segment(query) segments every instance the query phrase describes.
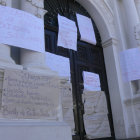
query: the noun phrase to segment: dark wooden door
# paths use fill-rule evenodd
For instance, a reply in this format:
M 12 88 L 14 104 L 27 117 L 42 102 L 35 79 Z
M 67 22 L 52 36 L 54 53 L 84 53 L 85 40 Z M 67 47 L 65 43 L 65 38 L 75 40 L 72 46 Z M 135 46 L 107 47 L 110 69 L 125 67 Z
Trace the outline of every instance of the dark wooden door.
M 111 137 L 107 138 L 103 138 L 103 140 L 107 139 L 107 140 L 111 139 L 112 140 L 114 139 L 114 133 L 112 117 L 111 110 L 109 94 L 106 75 L 104 60 L 103 53 L 103 49 L 102 49 L 100 36 L 95 24 L 93 23 L 97 41 L 97 45 L 92 45 L 88 43 L 81 41 L 80 40 L 80 35 L 78 30 L 78 34 L 77 51 L 75 51 L 68 49 L 62 48 L 60 45 L 58 48 L 57 44 L 58 28 L 57 16 L 58 12 L 59 14 L 68 18 L 76 22 L 77 24 L 75 12 L 76 13 L 77 13 L 90 17 L 85 9 L 80 5 L 76 2 L 72 0 L 56 0 L 58 1 L 52 0 L 46 0 L 45 3 L 45 9 L 49 11 L 48 12 L 45 16 L 45 35 L 46 51 L 62 56 L 69 58 L 70 62 L 71 81 L 72 85 L 73 99 L 73 110 L 75 125 L 75 135 L 73 136 L 73 140 L 85 140 L 87 139 L 85 129 L 83 117 L 84 113 L 84 105 L 82 100 L 83 88 L 84 90 L 83 81 L 83 74 L 82 76 L 83 71 L 93 72 L 99 74 L 100 78 L 101 87 L 102 91 L 105 91 L 105 93 L 107 101 L 108 112 L 108 117 L 110 125 L 111 133 Z

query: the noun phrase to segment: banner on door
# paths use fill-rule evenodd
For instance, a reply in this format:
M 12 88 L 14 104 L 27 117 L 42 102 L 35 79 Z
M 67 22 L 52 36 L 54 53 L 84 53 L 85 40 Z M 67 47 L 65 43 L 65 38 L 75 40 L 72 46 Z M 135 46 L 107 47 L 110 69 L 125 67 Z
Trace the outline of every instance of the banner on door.
M 84 84 L 84 88 L 85 90 L 94 91 L 101 91 L 100 83 L 100 79 L 98 74 L 93 73 L 84 71 L 83 74 Z
M 81 40 L 92 44 L 96 45 L 96 40 L 94 31 L 91 19 L 85 16 L 78 14 L 76 14 L 78 23 L 78 25 L 81 37 Z
M 77 51 L 77 28 L 74 21 L 68 19 L 68 18 L 58 15 L 59 31 L 58 36 L 58 40 L 57 45 L 65 48 L 71 49 Z

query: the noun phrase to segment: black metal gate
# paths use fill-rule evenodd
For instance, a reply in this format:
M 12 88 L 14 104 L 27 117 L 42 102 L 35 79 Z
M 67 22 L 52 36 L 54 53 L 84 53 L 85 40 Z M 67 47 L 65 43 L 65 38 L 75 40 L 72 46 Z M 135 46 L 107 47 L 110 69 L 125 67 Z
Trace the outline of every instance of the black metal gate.
M 75 51 L 57 46 L 58 25 L 57 18 L 58 13 L 61 15 L 66 17 L 76 22 L 77 24 L 76 17 L 76 13 L 77 13 L 90 17 L 86 10 L 79 4 L 73 0 L 45 0 L 45 8 L 48 12 L 45 16 L 45 35 L 46 51 L 59 55 L 64 56 L 70 59 L 71 78 L 73 97 L 73 108 L 75 124 L 75 135 L 73 136 L 73 140 L 87 140 L 86 135 L 83 118 L 84 110 L 84 106 L 82 100 L 82 95 L 84 87 L 83 86 L 83 79 L 82 72 L 85 71 L 93 72 L 99 74 L 101 82 L 101 89 L 105 92 L 107 101 L 108 109 L 109 112 L 108 115 L 111 131 L 111 137 L 109 138 L 102 138 L 103 140 L 107 139 L 108 140 L 115 140 L 114 131 L 112 119 L 111 109 L 110 102 L 108 87 L 107 82 L 105 67 L 104 63 L 103 50 L 101 45 L 101 41 L 99 33 L 97 28 L 93 21 L 93 23 L 97 41 L 97 45 L 93 45 L 80 41 L 80 35 L 78 30 L 78 36 L 77 51 Z

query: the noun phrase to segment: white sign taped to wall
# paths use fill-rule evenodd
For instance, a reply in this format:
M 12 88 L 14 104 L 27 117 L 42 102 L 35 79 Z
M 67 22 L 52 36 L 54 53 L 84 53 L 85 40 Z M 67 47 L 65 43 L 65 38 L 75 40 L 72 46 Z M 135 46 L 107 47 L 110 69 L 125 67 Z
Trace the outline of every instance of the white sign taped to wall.
M 60 85 L 59 80 L 57 77 L 47 76 L 30 72 L 23 70 L 18 70 L 6 69 L 4 72 L 4 78 L 2 94 L 2 107 L 0 111 L 0 117 L 2 118 L 17 119 L 44 119 L 56 121 L 58 119 L 60 100 L 59 102 L 60 96 Z
M 92 23 L 91 19 L 85 16 L 78 14 L 76 14 L 77 18 L 78 25 L 81 37 L 81 40 L 92 44 L 96 45 L 96 39 L 95 34 Z
M 68 58 L 60 56 L 47 52 L 46 53 L 46 63 L 49 68 L 54 71 L 58 72 L 59 75 L 63 77 L 70 77 L 70 62 Z
M 70 49 L 77 51 L 77 29 L 76 25 L 74 21 L 68 19 L 68 18 L 58 15 L 58 19 L 59 27 L 58 37 L 57 46 L 59 46 Z
M 44 25 L 42 20 L 30 14 L 23 11 L 8 7 L 2 6 L 0 6 L 0 13 L 3 13 L 1 14 L 0 15 L 0 43 L 18 47 L 35 51 L 41 52 L 45 52 L 44 37 Z
M 120 63 L 122 74 L 123 80 L 126 82 L 140 79 L 140 48 L 132 48 L 134 49 L 129 49 L 124 51 L 120 53 Z
M 99 75 L 95 73 L 89 72 L 84 71 L 83 73 L 84 85 L 84 89 L 90 91 L 101 91 L 100 80 Z

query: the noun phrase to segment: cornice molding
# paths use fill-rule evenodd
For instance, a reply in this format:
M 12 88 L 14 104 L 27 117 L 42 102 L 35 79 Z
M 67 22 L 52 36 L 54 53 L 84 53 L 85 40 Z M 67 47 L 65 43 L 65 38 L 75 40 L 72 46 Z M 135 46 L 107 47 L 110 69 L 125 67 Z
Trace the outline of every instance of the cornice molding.
M 111 38 L 103 42 L 102 43 L 102 47 L 105 48 L 111 46 L 117 46 L 118 44 L 118 40 L 114 38 Z

